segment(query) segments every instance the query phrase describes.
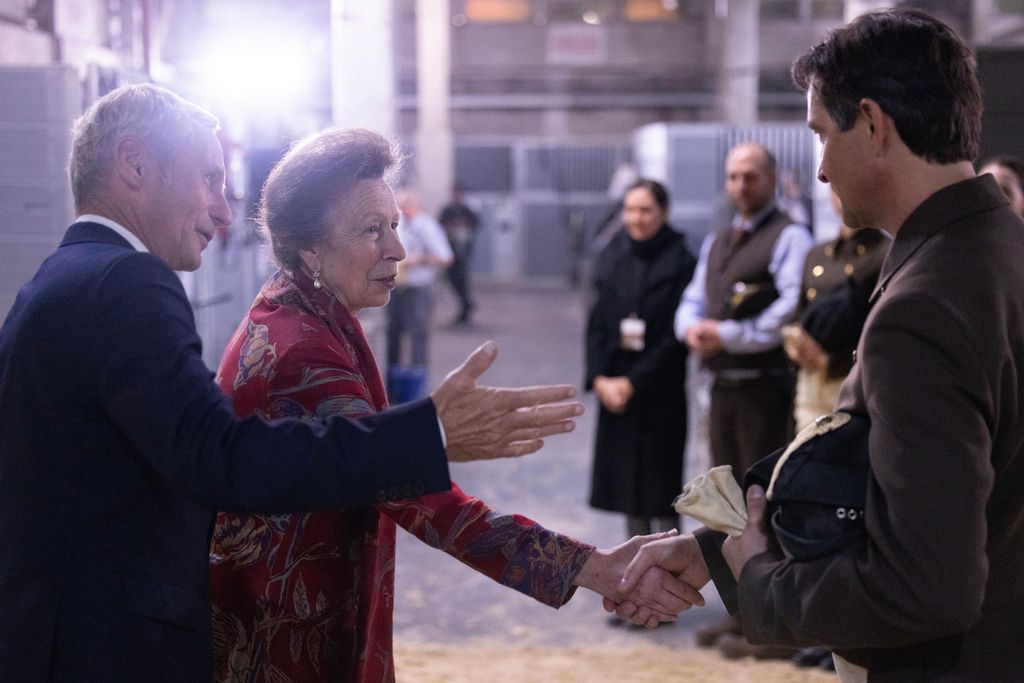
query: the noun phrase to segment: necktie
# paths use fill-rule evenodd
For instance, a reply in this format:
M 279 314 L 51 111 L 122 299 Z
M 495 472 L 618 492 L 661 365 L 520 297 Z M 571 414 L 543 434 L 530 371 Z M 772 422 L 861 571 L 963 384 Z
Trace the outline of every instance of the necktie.
M 738 247 L 746 240 L 750 232 L 742 228 L 736 227 L 738 228 L 733 228 L 730 238 L 730 247 Z

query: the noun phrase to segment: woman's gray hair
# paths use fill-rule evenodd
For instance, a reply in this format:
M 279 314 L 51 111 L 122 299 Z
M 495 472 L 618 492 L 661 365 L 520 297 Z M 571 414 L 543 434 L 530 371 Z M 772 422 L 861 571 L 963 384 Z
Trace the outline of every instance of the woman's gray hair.
M 310 136 L 296 143 L 273 168 L 263 188 L 258 213 L 259 231 L 270 247 L 272 257 L 279 268 L 295 273 L 301 266 L 299 252 L 327 243 L 332 229 L 326 218 L 332 207 L 347 196 L 357 184 L 364 180 L 383 179 L 391 183 L 399 169 L 403 159 L 400 147 L 393 139 L 371 130 L 360 128 L 331 128 Z
M 184 146 L 191 144 L 199 131 L 216 131 L 220 123 L 215 116 L 166 89 L 150 84 L 121 86 L 96 101 L 74 124 L 69 170 L 75 205 L 79 209 L 104 187 L 108 175 L 113 168 L 115 150 L 119 140 L 127 136 L 135 136 L 155 152 L 162 175 L 168 171 L 173 154 Z

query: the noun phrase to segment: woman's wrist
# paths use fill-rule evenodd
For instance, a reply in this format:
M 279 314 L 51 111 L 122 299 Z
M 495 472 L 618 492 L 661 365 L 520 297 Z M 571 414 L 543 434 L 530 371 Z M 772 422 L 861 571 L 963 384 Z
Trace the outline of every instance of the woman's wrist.
M 606 597 L 610 597 L 614 595 L 623 571 L 625 567 L 615 560 L 611 551 L 594 548 L 573 580 L 573 584 L 587 589 Z

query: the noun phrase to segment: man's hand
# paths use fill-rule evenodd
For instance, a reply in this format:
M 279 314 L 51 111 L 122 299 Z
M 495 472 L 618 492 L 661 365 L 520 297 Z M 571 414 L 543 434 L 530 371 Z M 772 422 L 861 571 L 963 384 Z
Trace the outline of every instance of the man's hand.
M 492 364 L 497 355 L 497 345 L 489 340 L 479 347 L 432 392 L 431 397 L 445 432 L 449 462 L 457 462 L 521 456 L 539 450 L 543 445 L 543 437 L 572 431 L 576 427 L 572 418 L 583 414 L 583 405 L 578 402 L 551 404 L 575 396 L 575 388 L 570 385 L 539 386 L 514 389 L 477 386 L 476 381 Z
M 722 553 L 734 576 L 738 580 L 741 572 L 747 561 L 753 556 L 768 551 L 768 537 L 765 530 L 765 521 L 766 501 L 763 489 L 759 486 L 753 485 L 748 488 L 746 496 L 747 513 L 748 517 L 746 527 L 741 536 L 727 538 L 722 547 Z
M 689 348 L 701 358 L 706 359 L 714 357 L 724 350 L 724 345 L 719 335 L 718 328 L 718 321 L 710 319 L 701 319 L 689 328 L 686 333 L 686 341 Z
M 597 376 L 594 381 L 594 390 L 605 409 L 614 414 L 621 414 L 626 410 L 634 392 L 634 388 L 629 378 L 624 376 L 613 377 Z
M 829 360 L 829 356 L 815 339 L 809 335 L 803 329 L 799 329 L 795 332 L 793 341 L 784 345 L 788 356 L 798 367 L 811 371 L 815 371 L 826 368 Z
M 674 621 L 679 613 L 694 605 L 703 606 L 705 601 L 698 591 L 669 572 L 659 568 L 654 568 L 643 576 L 628 592 L 620 592 L 620 580 L 627 565 L 645 543 L 675 536 L 677 531 L 671 531 L 645 536 L 636 536 L 623 544 L 607 550 L 595 549 L 573 582 L 577 585 L 585 587 L 604 596 L 604 605 L 615 605 L 628 601 L 646 610 L 651 615 L 652 625 L 665 621 Z
M 710 581 L 710 574 L 696 539 L 691 533 L 651 541 L 640 548 L 624 572 L 618 590 L 628 598 L 619 604 L 605 599 L 604 606 L 607 611 L 614 611 L 619 616 L 650 628 L 657 625 L 659 618 L 648 606 L 637 604 L 630 599 L 637 586 L 651 580 L 651 573 L 670 572 L 696 592 Z

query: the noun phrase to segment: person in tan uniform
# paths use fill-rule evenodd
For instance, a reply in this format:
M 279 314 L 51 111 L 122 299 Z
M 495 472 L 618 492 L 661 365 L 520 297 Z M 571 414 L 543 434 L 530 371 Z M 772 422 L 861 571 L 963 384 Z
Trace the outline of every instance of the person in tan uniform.
M 785 349 L 791 361 L 798 367 L 794 411 L 795 434 L 819 416 L 835 409 L 840 387 L 853 365 L 853 353 L 866 317 L 868 297 L 875 285 L 891 240 L 880 230 L 868 228 L 857 231 L 842 223 L 837 239 L 815 246 L 809 253 L 804 266 L 797 322 L 783 328 Z M 841 215 L 841 202 L 833 191 L 830 197 L 835 211 Z

